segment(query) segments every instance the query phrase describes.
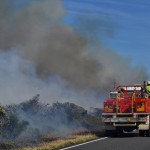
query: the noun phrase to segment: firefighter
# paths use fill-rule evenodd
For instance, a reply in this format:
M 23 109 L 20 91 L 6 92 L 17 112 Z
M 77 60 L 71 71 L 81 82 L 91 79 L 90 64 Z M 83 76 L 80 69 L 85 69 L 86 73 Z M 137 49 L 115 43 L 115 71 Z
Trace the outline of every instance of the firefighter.
M 145 87 L 145 89 L 149 96 L 150 96 L 150 81 L 148 81 Z

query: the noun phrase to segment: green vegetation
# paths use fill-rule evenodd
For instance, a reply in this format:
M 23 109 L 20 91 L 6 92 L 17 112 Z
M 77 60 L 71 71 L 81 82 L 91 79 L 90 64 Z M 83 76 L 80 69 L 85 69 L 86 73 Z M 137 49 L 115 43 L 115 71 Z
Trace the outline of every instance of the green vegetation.
M 7 121 L 6 120 L 1 128 L 1 134 L 3 138 L 10 139 L 14 139 L 18 137 L 27 127 L 29 123 L 26 121 L 20 121 L 18 117 L 14 114 L 9 114 Z

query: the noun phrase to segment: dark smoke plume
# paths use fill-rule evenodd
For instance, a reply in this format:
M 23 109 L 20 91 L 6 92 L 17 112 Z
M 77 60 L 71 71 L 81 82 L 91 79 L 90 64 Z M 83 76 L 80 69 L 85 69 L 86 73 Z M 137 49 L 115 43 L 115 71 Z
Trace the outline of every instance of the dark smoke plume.
M 79 31 L 85 26 L 86 31 L 82 30 L 82 35 L 78 32 L 72 27 L 68 25 L 63 22 L 64 17 L 67 15 L 66 11 L 61 0 L 44 0 L 38 1 L 32 0 L 30 3 L 19 8 L 13 3 L 17 0 L 12 1 L 10 0 L 0 0 L 0 7 L 1 11 L 0 16 L 0 50 L 6 52 L 15 50 L 18 55 L 22 59 L 32 62 L 35 69 L 35 74 L 34 84 L 38 79 L 38 82 L 48 82 L 49 77 L 59 76 L 63 81 L 67 82 L 66 85 L 75 89 L 96 90 L 94 91 L 100 92 L 108 90 L 112 87 L 113 82 L 124 83 L 140 83 L 147 79 L 147 74 L 141 66 L 132 67 L 130 62 L 128 58 L 123 57 L 110 50 L 106 48 L 99 42 L 92 43 L 84 34 L 90 36 L 90 31 L 93 39 L 93 35 L 92 31 L 94 26 L 94 33 L 96 33 L 103 30 L 107 23 L 101 23 L 98 25 L 95 19 L 90 20 L 91 16 L 89 18 L 90 25 L 88 28 L 88 23 L 79 23 L 77 29 Z M 23 69 L 27 67 L 25 64 L 21 69 L 21 75 L 26 76 L 27 73 L 30 80 L 29 69 Z M 28 88 L 31 83 L 29 82 L 25 82 Z M 99 36 L 95 35 L 95 41 Z M 107 29 L 110 30 L 110 24 Z M 102 20 L 98 22 L 103 22 L 103 18 Z M 1 78 L 5 78 L 2 75 Z

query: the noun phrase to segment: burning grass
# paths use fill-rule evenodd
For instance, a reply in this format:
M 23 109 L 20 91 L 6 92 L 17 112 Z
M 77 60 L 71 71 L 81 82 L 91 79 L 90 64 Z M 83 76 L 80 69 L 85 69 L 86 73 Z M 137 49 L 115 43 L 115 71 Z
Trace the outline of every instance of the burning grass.
M 72 135 L 67 138 L 63 139 L 57 139 L 53 141 L 49 142 L 44 142 L 38 146 L 36 147 L 28 147 L 20 149 L 18 150 L 53 150 L 62 148 L 78 144 L 83 143 L 87 141 L 93 140 L 99 138 L 94 134 L 87 134 L 85 135 Z

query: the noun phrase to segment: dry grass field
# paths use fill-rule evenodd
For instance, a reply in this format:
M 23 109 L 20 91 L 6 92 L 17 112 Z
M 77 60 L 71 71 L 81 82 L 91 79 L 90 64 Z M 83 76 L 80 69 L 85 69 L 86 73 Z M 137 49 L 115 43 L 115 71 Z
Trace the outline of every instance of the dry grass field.
M 30 147 L 19 149 L 22 150 L 54 150 L 70 146 L 77 144 L 83 143 L 87 141 L 93 140 L 99 138 L 94 134 L 88 134 L 86 135 L 73 135 L 69 137 L 66 139 L 59 139 L 49 142 L 44 142 L 37 147 Z

